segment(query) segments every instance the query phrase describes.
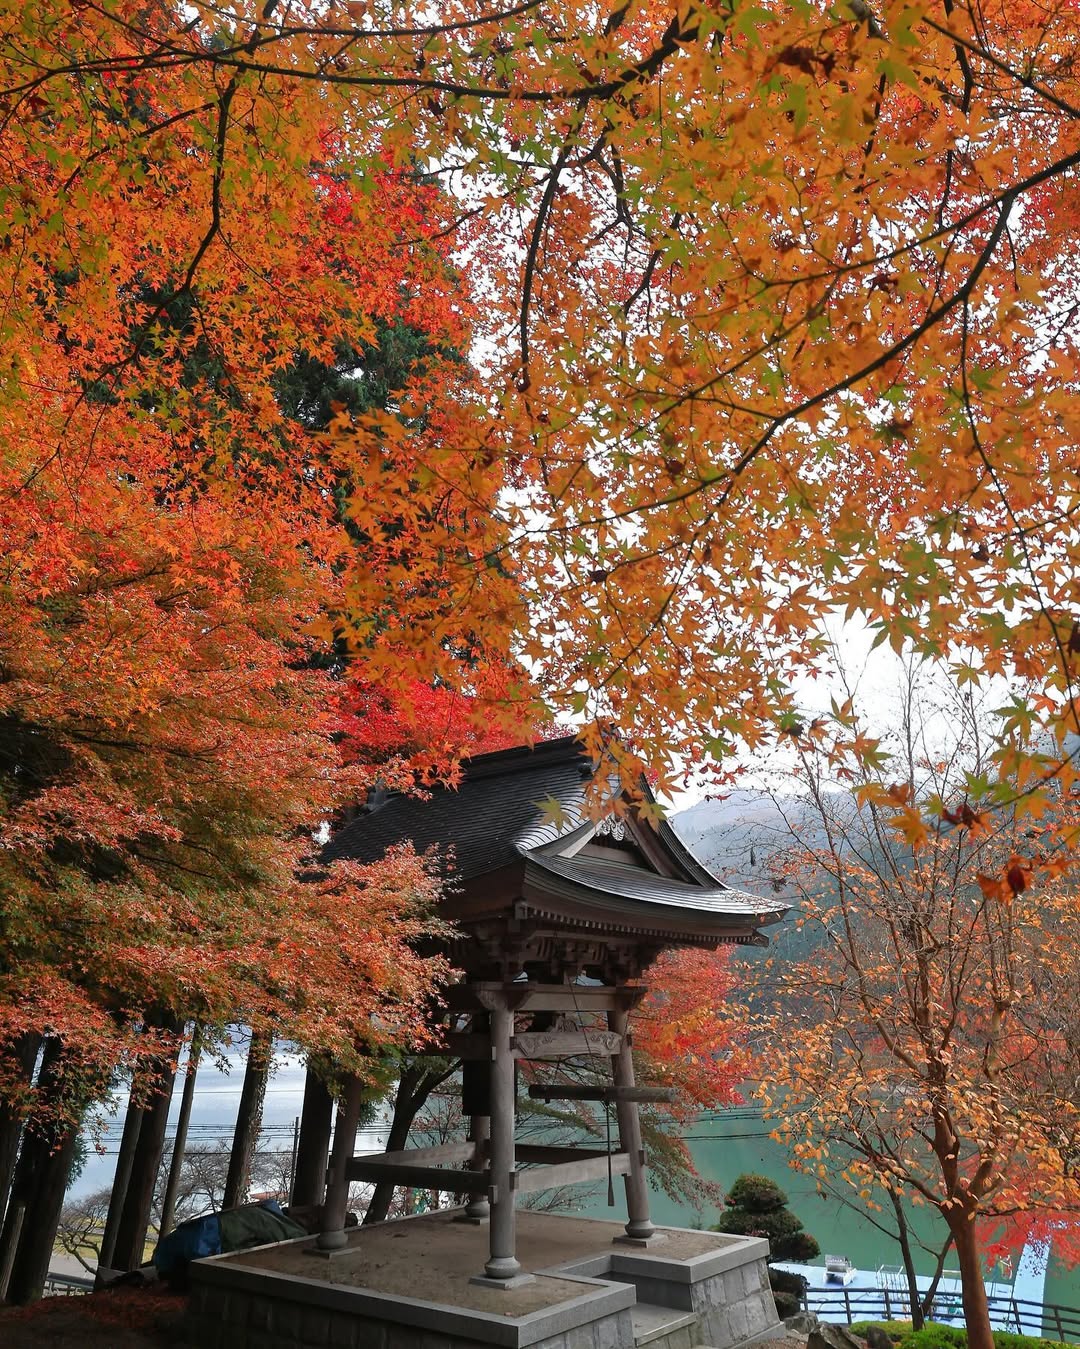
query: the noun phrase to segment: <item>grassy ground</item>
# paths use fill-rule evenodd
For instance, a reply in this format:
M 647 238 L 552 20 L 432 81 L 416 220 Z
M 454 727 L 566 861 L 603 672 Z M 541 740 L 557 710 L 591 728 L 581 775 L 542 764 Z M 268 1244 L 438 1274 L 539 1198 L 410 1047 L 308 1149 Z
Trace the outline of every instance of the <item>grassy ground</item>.
M 966 1349 L 967 1335 L 965 1329 L 932 1323 L 927 1325 L 920 1331 L 913 1331 L 909 1322 L 896 1321 L 892 1322 L 858 1322 L 849 1327 L 856 1335 L 864 1336 L 870 1325 L 876 1325 L 888 1334 L 898 1349 Z M 995 1349 L 1060 1349 L 1057 1342 L 1008 1332 L 994 1332 Z

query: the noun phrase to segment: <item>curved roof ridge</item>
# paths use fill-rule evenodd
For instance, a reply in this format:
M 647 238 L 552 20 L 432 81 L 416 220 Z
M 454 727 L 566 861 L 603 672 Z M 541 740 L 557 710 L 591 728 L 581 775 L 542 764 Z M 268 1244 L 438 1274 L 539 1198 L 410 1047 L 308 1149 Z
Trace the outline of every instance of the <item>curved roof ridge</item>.
M 778 921 L 791 905 L 776 899 L 737 890 L 721 883 L 706 887 L 633 868 L 620 867 L 601 860 L 576 857 L 567 858 L 549 854 L 526 854 L 527 865 L 536 866 L 577 886 L 613 897 L 653 905 L 672 906 L 709 915 L 728 915 L 764 924 Z

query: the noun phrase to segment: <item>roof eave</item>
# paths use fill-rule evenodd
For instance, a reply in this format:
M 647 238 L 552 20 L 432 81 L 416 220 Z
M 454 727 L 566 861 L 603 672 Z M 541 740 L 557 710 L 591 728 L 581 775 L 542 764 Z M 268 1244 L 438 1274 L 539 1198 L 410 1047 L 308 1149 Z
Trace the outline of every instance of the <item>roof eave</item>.
M 639 930 L 644 933 L 669 932 L 690 939 L 745 942 L 762 936 L 756 930 L 779 921 L 788 910 L 770 902 L 737 912 L 720 913 L 713 909 L 664 904 L 661 900 L 644 901 L 621 897 L 601 889 L 575 881 L 527 860 L 522 883 L 522 899 L 539 912 L 552 913 L 551 904 L 567 903 L 581 905 L 585 912 L 565 914 L 570 921 L 594 922 L 599 926 L 607 921 L 629 931 Z

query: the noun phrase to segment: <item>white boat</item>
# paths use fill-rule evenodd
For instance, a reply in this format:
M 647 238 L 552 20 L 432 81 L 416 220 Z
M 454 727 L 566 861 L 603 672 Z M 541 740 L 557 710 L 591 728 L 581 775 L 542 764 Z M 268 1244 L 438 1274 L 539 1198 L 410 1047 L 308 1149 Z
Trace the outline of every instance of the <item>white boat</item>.
M 852 1261 L 845 1256 L 825 1255 L 825 1283 L 837 1283 L 846 1286 L 854 1280 L 858 1272 Z

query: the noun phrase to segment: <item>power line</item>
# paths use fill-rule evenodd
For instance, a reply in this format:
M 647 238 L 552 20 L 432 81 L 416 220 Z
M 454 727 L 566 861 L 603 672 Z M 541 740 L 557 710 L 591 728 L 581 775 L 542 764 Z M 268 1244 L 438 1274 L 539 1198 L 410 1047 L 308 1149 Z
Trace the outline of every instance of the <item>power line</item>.
M 701 1141 L 723 1141 L 758 1138 L 772 1139 L 772 1131 L 765 1132 L 751 1132 L 708 1135 L 687 1135 L 683 1141 L 690 1143 Z
M 772 1139 L 772 1134 L 768 1132 L 744 1132 L 738 1133 L 707 1135 L 692 1135 L 685 1137 L 683 1141 L 689 1144 L 707 1141 L 738 1141 L 756 1139 Z M 277 1138 L 288 1142 L 292 1137 L 292 1129 L 285 1131 L 278 1131 L 273 1134 L 264 1134 L 260 1137 L 273 1141 Z M 114 1157 L 119 1155 L 118 1150 L 106 1149 L 102 1151 L 95 1151 L 94 1156 L 99 1157 Z M 176 1140 L 167 1136 L 164 1142 L 168 1143 Z
M 194 1096 L 225 1095 L 239 1097 L 242 1087 L 238 1084 L 234 1087 L 202 1087 L 196 1086 L 193 1092 Z M 304 1085 L 300 1083 L 295 1086 L 280 1085 L 266 1087 L 265 1095 L 282 1094 L 288 1094 L 302 1097 L 304 1093 Z M 182 1070 L 177 1075 L 177 1081 L 182 1078 L 183 1074 Z M 125 1093 L 124 1100 L 129 1099 Z

